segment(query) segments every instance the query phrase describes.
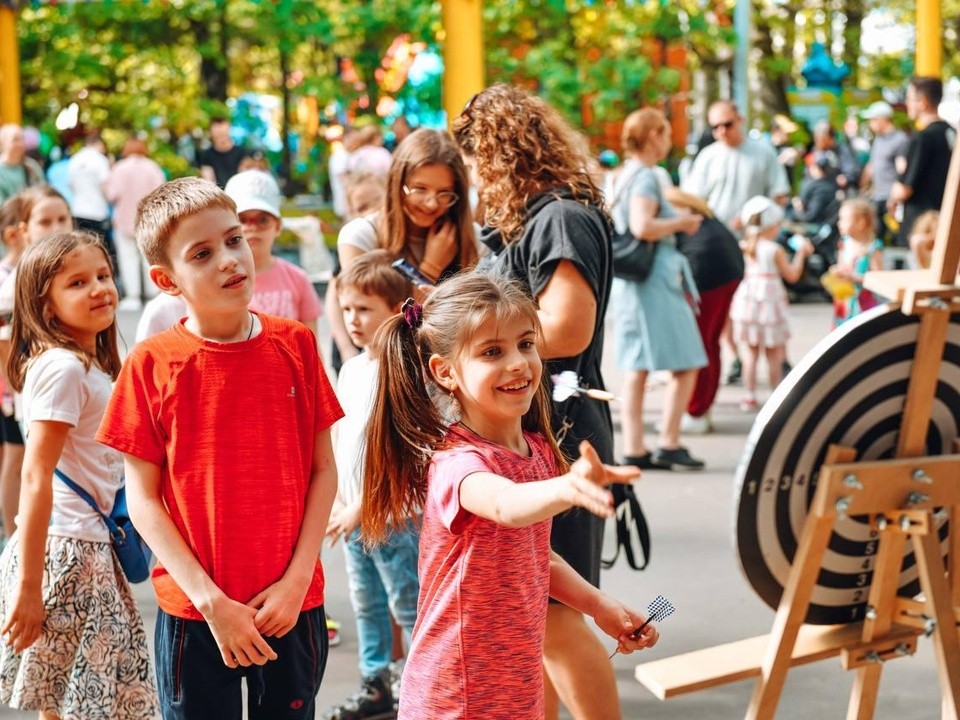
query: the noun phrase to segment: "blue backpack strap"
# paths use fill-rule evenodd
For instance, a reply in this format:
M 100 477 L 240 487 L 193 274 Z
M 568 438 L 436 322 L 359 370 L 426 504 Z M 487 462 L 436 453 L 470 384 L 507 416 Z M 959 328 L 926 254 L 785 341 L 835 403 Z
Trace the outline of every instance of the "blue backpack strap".
M 123 535 L 123 533 L 111 517 L 101 512 L 95 500 L 89 493 L 70 478 L 58 468 L 55 468 L 55 475 L 91 507 L 105 522 L 111 535 Z

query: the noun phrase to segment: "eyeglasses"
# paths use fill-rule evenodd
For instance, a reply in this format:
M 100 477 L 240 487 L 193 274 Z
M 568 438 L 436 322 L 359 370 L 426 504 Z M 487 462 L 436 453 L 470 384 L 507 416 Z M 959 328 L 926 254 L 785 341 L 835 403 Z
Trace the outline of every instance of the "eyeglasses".
M 424 188 L 410 188 L 404 185 L 402 189 L 406 197 L 412 202 L 421 206 L 426 205 L 428 201 L 432 199 L 440 209 L 447 209 L 454 205 L 459 199 L 459 195 L 453 192 L 447 191 L 436 193 Z
M 732 119 L 725 121 L 711 125 L 710 126 L 711 131 L 714 132 L 722 128 L 725 130 L 729 130 L 736 124 L 737 120 L 735 119 Z

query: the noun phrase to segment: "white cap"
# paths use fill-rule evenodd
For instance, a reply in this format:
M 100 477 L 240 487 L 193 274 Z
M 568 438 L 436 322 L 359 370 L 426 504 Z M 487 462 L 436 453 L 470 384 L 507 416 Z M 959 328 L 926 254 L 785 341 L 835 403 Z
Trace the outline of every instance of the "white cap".
M 759 215 L 759 223 L 753 223 L 753 227 L 758 227 L 762 229 L 779 224 L 784 219 L 784 210 L 772 200 L 764 196 L 757 195 L 751 198 L 745 203 L 740 213 L 741 222 L 745 227 L 751 224 L 753 218 Z
M 878 118 L 892 118 L 894 114 L 894 110 L 890 104 L 884 101 L 878 101 L 871 104 L 866 110 L 861 113 L 861 117 L 868 120 Z
M 251 210 L 259 210 L 280 218 L 282 197 L 278 184 L 270 174 L 260 170 L 247 170 L 231 177 L 226 184 L 224 191 L 236 204 L 238 214 Z

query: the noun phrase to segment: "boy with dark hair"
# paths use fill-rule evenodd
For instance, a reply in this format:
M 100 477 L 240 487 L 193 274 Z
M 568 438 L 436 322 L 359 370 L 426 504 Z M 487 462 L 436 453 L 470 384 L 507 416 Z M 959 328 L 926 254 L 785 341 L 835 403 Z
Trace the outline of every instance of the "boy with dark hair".
M 897 242 L 899 246 L 908 247 L 913 225 L 917 217 L 930 210 L 939 210 L 941 206 L 951 157 L 956 138 L 956 130 L 939 116 L 938 109 L 943 94 L 942 82 L 939 78 L 918 76 L 911 79 L 907 89 L 906 102 L 908 115 L 920 129 L 911 139 L 907 151 L 907 167 L 892 188 L 888 202 L 889 212 L 894 213 L 898 205 L 902 205 L 903 211 Z
M 172 328 L 137 344 L 125 361 L 96 439 L 124 453 L 131 517 L 159 560 L 152 576 L 160 608 L 155 642 L 160 700 L 164 720 L 241 720 L 241 679 L 247 678 L 250 719 L 311 718 L 329 647 L 324 619 L 324 574 L 318 555 L 337 485 L 329 427 L 343 415 L 320 363 L 313 334 L 302 323 L 248 311 L 254 280 L 253 257 L 241 230 L 234 203 L 215 185 L 193 177 L 163 184 L 139 204 L 136 227 L 137 243 L 150 264 L 150 277 L 163 293 L 183 296 L 188 316 Z

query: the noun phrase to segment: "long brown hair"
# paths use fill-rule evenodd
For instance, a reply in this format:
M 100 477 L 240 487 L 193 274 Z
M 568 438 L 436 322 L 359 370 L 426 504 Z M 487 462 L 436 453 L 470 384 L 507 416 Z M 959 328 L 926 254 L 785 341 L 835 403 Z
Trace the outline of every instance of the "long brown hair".
M 500 84 L 476 94 L 453 124 L 453 137 L 463 153 L 475 159 L 477 172 L 484 183 L 478 194 L 485 209 L 484 223 L 499 229 L 507 243 L 516 240 L 522 232 L 528 203 L 535 196 L 557 189 L 566 189 L 577 199 L 602 207 L 603 198 L 590 173 L 592 160 L 586 140 L 548 103 L 519 88 Z
M 447 427 L 431 395 L 432 377 L 427 363 L 434 353 L 451 361 L 459 356 L 477 330 L 491 317 L 503 319 L 521 317 L 532 322 L 539 336 L 541 328 L 534 304 L 522 287 L 513 281 L 495 279 L 465 272 L 441 283 L 424 304 L 420 321 L 411 325 L 402 313 L 392 317 L 378 331 L 374 341 L 374 353 L 380 361 L 377 390 L 366 434 L 364 470 L 364 490 L 360 514 L 361 530 L 366 543 L 374 543 L 385 537 L 389 524 L 405 520 L 420 510 L 426 497 L 428 465 L 433 451 L 442 446 Z M 551 405 L 545 376 L 522 423 L 523 429 L 540 433 L 546 437 L 559 467 L 568 467 L 550 428 Z
M 15 311 L 13 315 L 11 344 L 12 350 L 7 362 L 7 376 L 12 387 L 22 392 L 28 361 L 47 350 L 55 348 L 64 348 L 76 354 L 88 369 L 94 361 L 114 380 L 118 375 L 121 365 L 117 342 L 116 319 L 96 336 L 96 352 L 92 355 L 85 350 L 55 322 L 48 317 L 48 296 L 52 281 L 61 270 L 67 255 L 78 249 L 91 246 L 101 251 L 109 266 L 110 260 L 106 249 L 97 236 L 83 231 L 68 231 L 51 234 L 29 245 L 18 262 L 15 290 Z
M 403 188 L 412 172 L 427 165 L 443 165 L 452 172 L 454 179 L 454 191 L 460 199 L 447 211 L 456 227 L 459 251 L 458 262 L 460 270 L 471 268 L 477 261 L 477 247 L 469 201 L 470 184 L 467 172 L 459 151 L 447 132 L 422 128 L 413 132 L 402 141 L 395 151 L 387 178 L 387 189 L 384 210 L 381 216 L 378 231 L 380 247 L 399 257 L 405 256 L 408 243 L 408 235 L 404 210 L 405 195 Z

